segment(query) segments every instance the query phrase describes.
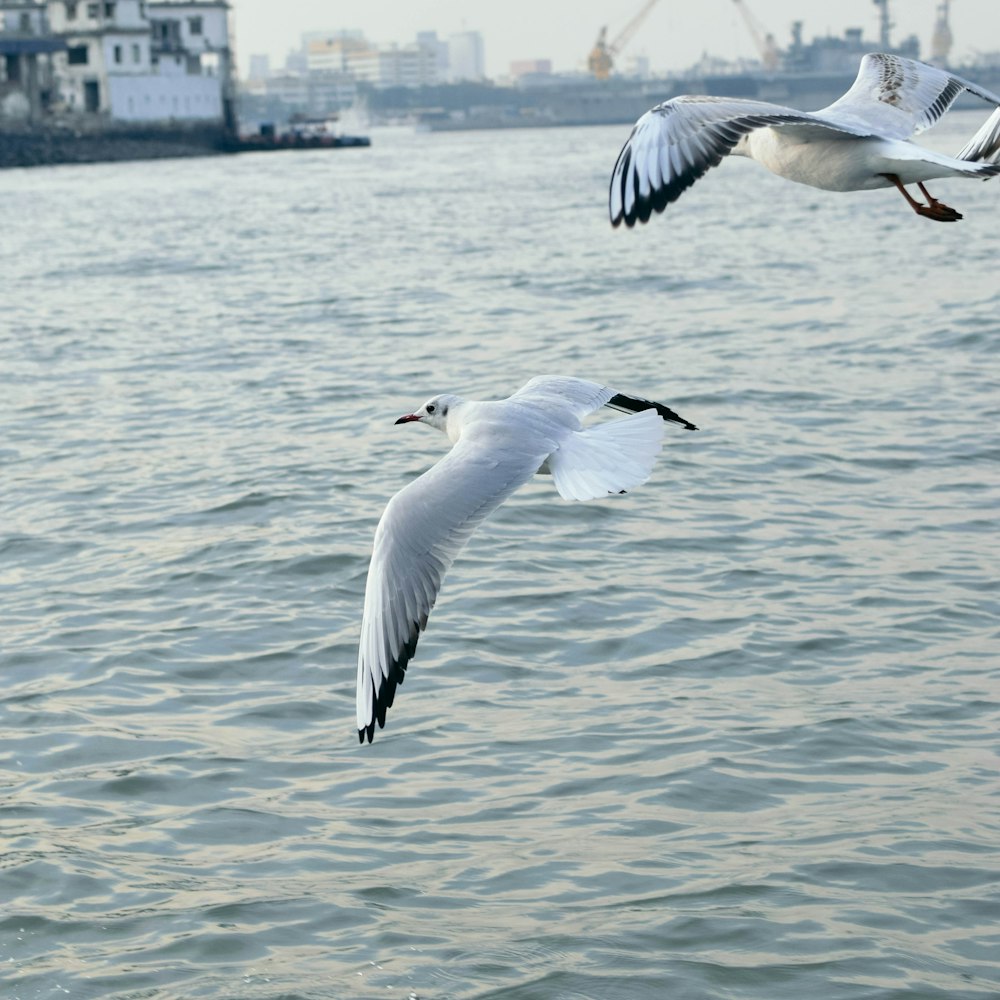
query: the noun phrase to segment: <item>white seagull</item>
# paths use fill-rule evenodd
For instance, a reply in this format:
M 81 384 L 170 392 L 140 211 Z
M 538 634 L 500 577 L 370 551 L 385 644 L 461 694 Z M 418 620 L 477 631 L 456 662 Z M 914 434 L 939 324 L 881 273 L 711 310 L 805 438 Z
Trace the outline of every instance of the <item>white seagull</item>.
M 919 215 L 945 223 L 963 218 L 958 212 L 931 197 L 923 183 L 942 176 L 987 179 L 1000 171 L 1000 96 L 937 67 L 879 52 L 863 56 L 856 81 L 847 93 L 824 109 L 810 113 L 755 100 L 705 96 L 680 96 L 656 106 L 638 120 L 615 165 L 610 183 L 609 210 L 612 225 L 646 223 L 654 211 L 659 213 L 727 154 L 748 156 L 783 178 L 829 191 L 868 190 L 895 186 Z M 955 158 L 928 150 L 909 141 L 912 136 L 931 127 L 965 90 L 999 107 Z M 915 183 L 928 201 L 923 205 L 904 188 Z
M 433 397 L 414 412 L 398 418 L 396 424 L 419 421 L 446 433 L 454 445 L 447 455 L 390 499 L 377 528 L 367 581 L 357 673 L 357 725 L 360 742 L 373 740 L 376 721 L 381 729 L 428 617 L 450 564 L 483 520 L 537 473 L 550 473 L 560 495 L 566 500 L 586 500 L 625 492 L 647 481 L 661 447 L 665 420 L 694 431 L 696 427 L 662 404 L 620 393 L 600 384 L 569 377 L 543 376 L 533 379 L 509 398 L 497 401 L 468 401 L 450 393 Z M 604 406 L 630 413 L 627 417 L 584 428 L 580 419 Z

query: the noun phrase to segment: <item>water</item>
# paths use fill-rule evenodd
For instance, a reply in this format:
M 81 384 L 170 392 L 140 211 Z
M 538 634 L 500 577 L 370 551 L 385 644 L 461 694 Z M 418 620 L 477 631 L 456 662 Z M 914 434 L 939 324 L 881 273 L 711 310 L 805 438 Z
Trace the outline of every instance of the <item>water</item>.
M 377 131 L 373 149 L 4 172 L 0 381 L 3 867 L 0 873 L 0 994 L 6 998 L 447 998 L 495 1000 L 983 998 L 1000 996 L 1000 839 L 998 629 L 997 183 L 943 182 L 931 188 L 967 216 L 951 227 L 916 218 L 894 191 L 840 197 L 782 183 L 751 163 L 728 162 L 641 231 L 608 229 L 605 185 L 624 131 L 606 128 L 431 136 Z M 652 481 L 628 498 L 566 505 L 545 480 L 530 484 L 485 525 L 455 565 L 383 733 L 359 748 L 353 719 L 356 646 L 371 537 L 386 499 L 444 452 L 443 436 L 392 421 L 440 390 L 495 399 L 542 372 L 577 374 L 666 401 L 703 429 L 673 430 Z M 982 117 L 961 114 L 934 141 L 957 149 Z

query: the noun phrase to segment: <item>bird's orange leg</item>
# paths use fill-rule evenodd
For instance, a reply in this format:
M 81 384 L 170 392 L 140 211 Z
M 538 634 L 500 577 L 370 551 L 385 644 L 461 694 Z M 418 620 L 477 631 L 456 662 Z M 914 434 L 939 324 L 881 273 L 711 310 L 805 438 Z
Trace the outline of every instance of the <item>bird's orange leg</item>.
M 955 218 L 944 219 L 941 221 L 952 221 L 960 219 L 963 217 L 960 213 L 934 198 L 925 187 L 923 183 L 917 181 L 917 186 L 926 198 L 928 202 L 929 208 L 951 214 Z
M 937 221 L 948 222 L 961 220 L 963 216 L 955 210 L 933 198 L 926 189 L 922 183 L 918 182 L 918 187 L 928 200 L 928 205 L 922 204 L 911 196 L 896 174 L 882 174 L 893 183 L 916 213 L 920 215 Z

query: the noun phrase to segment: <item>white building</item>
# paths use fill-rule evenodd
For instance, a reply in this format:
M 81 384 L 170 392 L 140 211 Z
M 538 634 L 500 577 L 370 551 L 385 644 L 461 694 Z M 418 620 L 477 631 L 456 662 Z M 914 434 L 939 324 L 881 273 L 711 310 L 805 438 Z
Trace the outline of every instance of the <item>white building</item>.
M 226 0 L 184 2 L 133 0 L 48 0 L 50 26 L 67 41 L 67 53 L 55 56 L 55 72 L 62 103 L 66 109 L 97 113 L 122 121 L 224 121 L 231 63 L 228 23 L 229 6 Z
M 437 54 L 434 50 L 415 44 L 406 46 L 352 51 L 345 53 L 345 68 L 359 82 L 368 82 L 379 88 L 399 86 L 420 86 L 438 83 Z
M 423 31 L 417 33 L 416 42 L 419 47 L 432 51 L 435 55 L 435 62 L 438 80 L 443 81 L 447 79 L 449 74 L 449 52 L 447 42 L 438 38 L 436 31 Z
M 305 54 L 305 73 L 341 73 L 346 71 L 346 57 L 349 52 L 368 51 L 371 47 L 359 30 L 341 30 L 328 32 L 307 32 L 302 37 L 302 50 Z
M 53 32 L 66 38 L 67 50 L 54 58 L 54 68 L 60 100 L 65 109 L 96 113 L 110 111 L 110 77 L 146 77 L 151 73 L 149 25 L 140 0 L 49 0 L 48 9 L 50 26 Z
M 0 0 L 0 118 L 35 119 L 41 117 L 51 104 L 53 87 L 52 58 L 54 54 L 65 49 L 65 43 L 53 34 L 48 24 L 46 5 L 38 0 Z
M 485 79 L 485 62 L 482 36 L 479 32 L 469 31 L 451 35 L 448 40 L 449 79 L 453 81 L 480 81 Z
M 249 60 L 248 79 L 252 81 L 259 81 L 267 79 L 271 73 L 270 55 L 261 53 L 250 54 Z

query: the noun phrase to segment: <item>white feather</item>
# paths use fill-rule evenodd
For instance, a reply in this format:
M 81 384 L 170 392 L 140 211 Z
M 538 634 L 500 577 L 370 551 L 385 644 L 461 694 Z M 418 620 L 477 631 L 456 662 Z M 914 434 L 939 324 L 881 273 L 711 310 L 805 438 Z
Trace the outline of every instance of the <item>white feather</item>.
M 665 430 L 664 423 L 654 410 L 646 410 L 621 419 L 580 430 L 569 435 L 549 458 L 548 463 L 556 487 L 563 499 L 583 501 L 628 491 L 645 482 L 650 476 L 655 460 L 661 449 Z

